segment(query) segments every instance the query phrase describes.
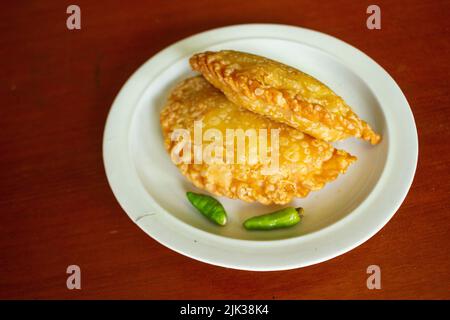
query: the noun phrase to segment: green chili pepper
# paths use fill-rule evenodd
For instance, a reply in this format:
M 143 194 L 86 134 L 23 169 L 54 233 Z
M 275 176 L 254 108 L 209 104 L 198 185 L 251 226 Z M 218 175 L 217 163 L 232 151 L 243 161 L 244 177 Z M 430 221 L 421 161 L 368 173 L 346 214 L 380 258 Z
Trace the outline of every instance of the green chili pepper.
M 222 226 L 226 224 L 227 220 L 227 215 L 225 210 L 221 203 L 217 200 L 210 196 L 202 194 L 199 194 L 191 192 L 186 193 L 188 199 L 193 206 L 201 213 L 210 220 L 217 224 Z
M 249 219 L 244 222 L 244 227 L 248 230 L 269 230 L 288 227 L 295 225 L 301 220 L 301 216 L 299 216 L 303 214 L 303 208 L 298 208 L 289 207 L 267 214 L 253 217 Z

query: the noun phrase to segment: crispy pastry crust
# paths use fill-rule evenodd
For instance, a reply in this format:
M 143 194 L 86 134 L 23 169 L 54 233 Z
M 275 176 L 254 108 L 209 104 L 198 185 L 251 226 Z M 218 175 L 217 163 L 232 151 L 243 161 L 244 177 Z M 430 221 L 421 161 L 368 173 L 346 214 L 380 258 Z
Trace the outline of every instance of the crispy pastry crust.
M 351 136 L 369 141 L 373 144 L 377 144 L 380 140 L 380 136 L 374 132 L 368 124 L 357 116 L 345 102 L 328 87 L 313 77 L 296 69 L 275 61 L 255 55 L 236 51 L 224 51 L 199 53 L 190 58 L 190 63 L 193 69 L 201 73 L 212 84 L 223 92 L 229 100 L 252 111 L 268 117 L 276 121 L 282 122 L 300 130 L 316 138 L 326 141 L 336 141 L 345 139 Z
M 171 136 L 174 129 L 187 129 L 193 139 L 194 121 L 203 120 L 203 133 L 210 128 L 219 130 L 225 138 L 227 129 L 267 129 L 269 137 L 272 129 L 279 128 L 279 169 L 269 175 L 263 174 L 267 164 L 262 163 L 258 157 L 257 163 L 229 164 L 224 161 L 220 161 L 213 164 L 194 164 L 194 155 L 191 151 L 191 160 L 189 164 L 183 163 L 177 165 L 181 172 L 185 176 L 196 186 L 217 195 L 250 202 L 257 201 L 263 204 L 285 204 L 291 201 L 293 197 L 305 197 L 310 191 L 321 189 L 326 183 L 336 179 L 339 174 L 345 172 L 350 164 L 357 159 L 344 151 L 333 148 L 329 143 L 315 139 L 287 125 L 276 122 L 240 107 L 229 101 L 220 91 L 216 89 L 202 77 L 194 77 L 183 81 L 173 90 L 160 116 L 165 145 L 173 160 L 172 152 L 178 141 L 172 141 Z M 246 157 L 250 147 L 247 143 Z M 222 148 L 226 148 L 224 140 Z M 204 142 L 203 149 L 208 144 Z

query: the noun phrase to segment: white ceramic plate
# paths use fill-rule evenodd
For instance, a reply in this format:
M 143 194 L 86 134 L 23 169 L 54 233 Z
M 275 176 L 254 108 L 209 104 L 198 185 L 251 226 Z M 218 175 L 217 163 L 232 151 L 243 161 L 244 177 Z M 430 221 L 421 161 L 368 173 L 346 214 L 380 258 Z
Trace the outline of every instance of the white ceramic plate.
M 371 237 L 387 223 L 402 203 L 413 180 L 418 156 L 417 134 L 413 116 L 406 99 L 398 86 L 385 70 L 359 50 L 333 37 L 311 30 L 290 26 L 266 24 L 249 24 L 232 26 L 208 31 L 185 39 L 165 49 L 150 59 L 134 73 L 121 90 L 113 103 L 104 131 L 103 154 L 107 177 L 114 194 L 129 217 L 150 236 L 164 245 L 184 255 L 208 263 L 231 268 L 250 270 L 280 270 L 301 267 L 321 262 L 351 250 Z M 269 212 L 276 208 L 220 198 L 229 214 L 229 223 L 224 227 L 215 226 L 198 214 L 186 200 L 185 191 L 196 189 L 176 170 L 164 148 L 159 121 L 159 114 L 170 90 L 177 82 L 193 74 L 188 65 L 188 58 L 197 51 L 231 49 L 254 53 L 283 62 L 311 74 L 329 86 L 349 103 L 360 117 L 368 121 L 384 137 L 377 147 L 352 139 L 334 145 L 358 156 L 358 161 L 352 165 L 346 174 L 304 199 L 295 200 L 293 205 L 305 207 L 305 218 L 294 228 L 267 232 L 250 232 L 243 229 L 242 222 L 250 216 Z

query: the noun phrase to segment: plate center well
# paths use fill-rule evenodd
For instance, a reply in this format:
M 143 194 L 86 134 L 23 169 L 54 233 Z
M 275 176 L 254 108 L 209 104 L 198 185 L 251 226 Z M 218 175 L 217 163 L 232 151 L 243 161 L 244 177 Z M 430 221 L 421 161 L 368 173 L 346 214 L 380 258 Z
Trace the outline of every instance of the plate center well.
M 206 192 L 198 190 L 185 178 L 181 175 L 165 150 L 159 121 L 159 114 L 165 103 L 170 91 L 179 81 L 195 74 L 188 65 L 188 59 L 194 52 L 186 46 L 184 57 L 160 74 L 145 90 L 135 110 L 129 133 L 130 153 L 140 180 L 151 198 L 168 214 L 173 216 L 187 224 L 204 231 L 230 238 L 250 240 L 270 240 L 283 239 L 301 236 L 324 228 L 333 224 L 349 214 L 363 202 L 373 189 L 380 177 L 386 161 L 389 138 L 383 113 L 377 99 L 364 81 L 330 54 L 315 48 L 296 42 L 284 40 L 261 38 L 230 41 L 204 48 L 204 50 L 233 49 L 258 54 L 293 66 L 315 77 L 327 85 L 345 100 L 361 118 L 369 122 L 376 131 L 382 134 L 383 140 L 378 146 L 372 146 L 367 143 L 351 139 L 334 144 L 337 148 L 341 148 L 358 157 L 358 161 L 350 167 L 346 173 L 320 191 L 312 192 L 307 198 L 294 200 L 290 205 L 304 207 L 305 216 L 302 222 L 293 228 L 268 232 L 248 232 L 242 226 L 242 222 L 250 216 L 266 213 L 286 206 L 266 206 L 218 197 L 225 207 L 229 215 L 229 221 L 226 227 L 217 227 L 202 217 L 187 201 L 185 195 L 186 191 Z

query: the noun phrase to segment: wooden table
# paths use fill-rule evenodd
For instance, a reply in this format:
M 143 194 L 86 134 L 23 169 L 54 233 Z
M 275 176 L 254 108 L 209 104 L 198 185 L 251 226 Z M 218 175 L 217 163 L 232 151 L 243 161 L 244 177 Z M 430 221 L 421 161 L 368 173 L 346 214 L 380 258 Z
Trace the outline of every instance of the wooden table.
M 80 1 L 75 2 L 81 7 L 81 30 L 69 31 L 66 27 L 66 8 L 72 1 L 11 1 L 2 5 L 0 24 L 1 96 L 0 121 L 0 298 L 129 298 L 308 299 L 450 298 L 450 202 L 450 113 L 449 82 L 450 26 L 448 20 L 450 1 L 375 1 L 381 8 L 382 30 L 367 30 L 366 23 L 368 1 L 232 1 L 161 0 L 155 1 Z M 108 111 L 115 96 L 127 78 L 145 61 L 161 49 L 184 37 L 215 27 L 250 22 L 266 22 L 296 25 L 321 31 L 337 37 L 361 49 L 383 66 L 396 80 L 409 100 L 418 127 L 420 150 L 418 168 L 412 188 L 401 208 L 390 222 L 373 238 L 350 252 L 324 263 L 291 271 L 262 273 L 239 271 L 212 266 L 182 256 L 162 246 L 142 232 L 121 209 L 108 186 L 102 162 L 102 135 Z M 66 289 L 66 267 L 72 264 L 80 265 L 82 272 L 82 290 Z M 382 273 L 382 290 L 368 290 L 366 268 L 372 264 L 380 265 Z

